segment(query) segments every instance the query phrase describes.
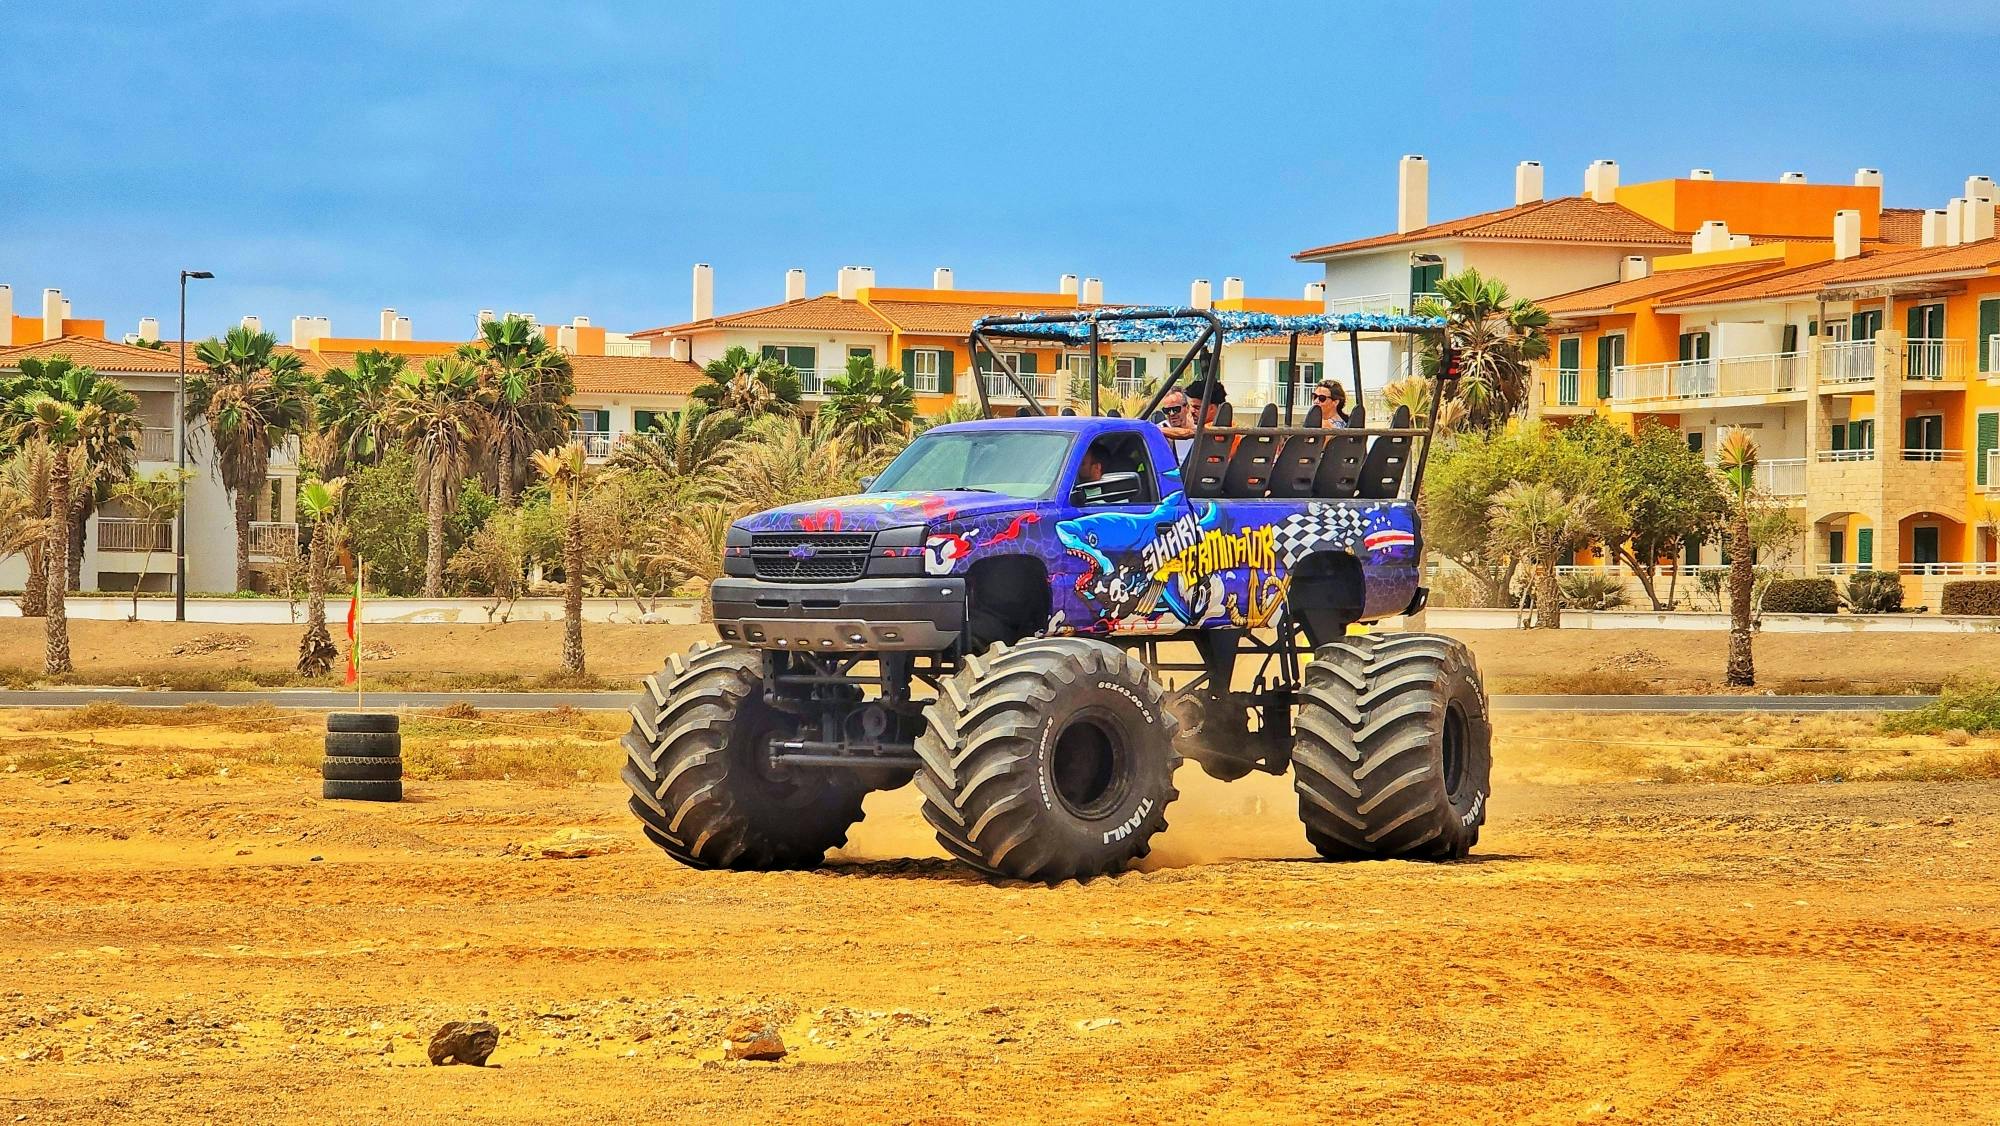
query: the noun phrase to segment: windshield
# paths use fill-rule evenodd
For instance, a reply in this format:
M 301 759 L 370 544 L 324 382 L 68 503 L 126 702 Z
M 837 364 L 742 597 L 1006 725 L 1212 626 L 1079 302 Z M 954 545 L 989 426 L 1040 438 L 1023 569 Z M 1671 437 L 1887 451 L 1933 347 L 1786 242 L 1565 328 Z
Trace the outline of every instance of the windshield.
M 915 439 L 874 482 L 870 492 L 968 490 L 989 491 L 1024 499 L 1045 497 L 1055 486 L 1072 439 L 1068 433 L 1006 430 L 928 433 Z

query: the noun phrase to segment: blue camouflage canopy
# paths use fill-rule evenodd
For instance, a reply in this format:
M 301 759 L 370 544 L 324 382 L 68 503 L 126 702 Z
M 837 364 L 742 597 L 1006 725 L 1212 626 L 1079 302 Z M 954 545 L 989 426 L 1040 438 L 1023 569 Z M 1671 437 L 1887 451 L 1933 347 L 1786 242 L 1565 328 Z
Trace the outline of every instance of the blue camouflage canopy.
M 1221 324 L 1225 343 L 1274 336 L 1358 332 L 1415 332 L 1440 330 L 1447 324 L 1443 317 L 1356 313 L 1289 316 L 1247 311 L 1205 311 L 1189 307 L 1143 306 L 1076 311 L 1072 319 L 1012 324 L 1009 317 L 982 317 L 974 328 L 1010 338 L 1038 339 L 1077 344 L 1089 341 L 1091 322 L 1097 322 L 1098 339 L 1105 342 L 1194 342 L 1209 325 L 1211 315 Z M 1124 319 L 1140 314 L 1145 319 Z

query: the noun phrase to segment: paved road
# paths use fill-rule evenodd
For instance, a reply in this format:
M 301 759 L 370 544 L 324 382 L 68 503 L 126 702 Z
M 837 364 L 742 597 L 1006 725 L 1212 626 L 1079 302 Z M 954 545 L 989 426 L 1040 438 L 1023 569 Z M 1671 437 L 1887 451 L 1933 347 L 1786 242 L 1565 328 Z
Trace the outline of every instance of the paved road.
M 1911 709 L 1934 700 L 1929 696 L 1689 695 L 1496 695 L 1492 701 L 1495 711 L 1642 712 L 1825 712 Z M 0 691 L 0 707 L 72 708 L 98 702 L 111 702 L 138 707 L 176 707 L 198 703 L 225 705 L 269 704 L 277 707 L 310 710 L 353 709 L 354 694 L 318 689 L 286 689 L 234 692 L 192 692 L 123 688 Z M 550 709 L 565 705 L 580 709 L 622 711 L 636 698 L 634 692 L 381 692 L 365 695 L 368 708 L 435 708 L 462 701 L 492 709 L 527 711 Z

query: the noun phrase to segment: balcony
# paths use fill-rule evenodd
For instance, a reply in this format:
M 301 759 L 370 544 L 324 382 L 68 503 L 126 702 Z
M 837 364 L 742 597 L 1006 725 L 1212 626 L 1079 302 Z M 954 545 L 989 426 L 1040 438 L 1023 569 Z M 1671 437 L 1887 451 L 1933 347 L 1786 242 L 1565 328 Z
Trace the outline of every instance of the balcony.
M 1903 373 L 1906 380 L 1929 382 L 1957 382 L 1966 378 L 1966 341 L 1940 338 L 1909 338 L 1904 345 Z
M 1801 390 L 1801 355 L 1795 351 L 1730 357 L 1621 366 L 1613 370 L 1613 399 L 1630 403 L 1681 403 L 1722 398 L 1764 396 L 1793 393 Z
M 100 517 L 95 521 L 98 552 L 131 552 L 142 553 L 171 551 L 173 547 L 173 524 L 169 522 L 157 522 L 126 518 Z
M 987 398 L 993 400 L 1025 401 L 1021 393 L 1005 374 L 988 372 L 983 374 Z M 1021 385 L 1029 389 L 1038 403 L 1050 403 L 1056 399 L 1057 383 L 1055 376 L 1023 374 L 1015 377 Z
M 572 430 L 571 440 L 583 444 L 587 459 L 602 460 L 609 457 L 616 440 L 614 434 L 608 430 Z
M 1135 397 L 1149 393 L 1146 385 L 1148 381 L 1135 377 L 1118 377 L 1113 380 L 1113 391 L 1118 397 L 1125 398 Z
M 1761 459 L 1756 465 L 1753 474 L 1754 487 L 1760 492 L 1777 497 L 1803 497 L 1806 492 L 1806 463 L 1804 458 Z
M 800 380 L 802 394 L 810 396 L 824 396 L 827 380 L 837 376 L 845 376 L 845 369 L 794 368 Z
M 1407 291 L 1396 291 L 1330 299 L 1326 303 L 1327 314 L 1402 314 L 1427 299 L 1441 299 L 1438 293 L 1426 291 L 1413 294 Z
M 1993 334 L 1986 338 L 1985 360 L 1980 366 L 1980 375 L 1990 380 L 2000 380 L 2000 334 Z
M 148 425 L 142 428 L 138 442 L 138 458 L 142 461 L 169 462 L 176 460 L 176 432 L 174 428 Z
M 1853 463 L 1874 461 L 1876 452 L 1873 447 L 1856 449 L 1822 449 L 1816 452 L 1816 460 L 1820 463 Z
M 1902 460 L 1908 462 L 1937 462 L 1962 463 L 1965 459 L 1965 451 L 1942 449 L 1904 447 L 1901 452 Z
M 1983 491 L 1990 493 L 2000 493 L 2000 447 L 1987 450 L 1985 457 L 1985 482 L 1980 486 Z
M 1816 350 L 1820 384 L 1851 384 L 1872 382 L 1876 379 L 1877 351 L 1876 341 L 1871 340 L 1843 341 L 1820 344 Z
M 259 521 L 250 523 L 249 554 L 253 560 L 273 561 L 296 558 L 300 553 L 299 527 L 296 523 Z

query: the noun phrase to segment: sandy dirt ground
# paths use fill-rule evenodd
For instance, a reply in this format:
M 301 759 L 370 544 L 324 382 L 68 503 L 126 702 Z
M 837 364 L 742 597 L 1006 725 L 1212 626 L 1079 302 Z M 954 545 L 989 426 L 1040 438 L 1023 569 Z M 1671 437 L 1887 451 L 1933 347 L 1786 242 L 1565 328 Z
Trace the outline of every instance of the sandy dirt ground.
M 1727 638 L 1721 632 L 1479 630 L 1456 633 L 1475 649 L 1490 687 L 1501 692 L 1710 692 L 1720 690 Z M 291 626 L 77 621 L 70 623 L 80 683 L 162 683 L 217 689 L 289 682 L 301 629 Z M 1761 691 L 1814 692 L 1933 690 L 1943 680 L 2000 667 L 2000 633 L 1987 635 L 1766 634 L 1755 642 Z M 562 623 L 520 622 L 500 625 L 386 624 L 367 628 L 365 671 L 373 678 L 457 690 L 527 686 L 557 672 Z M 588 671 L 608 685 L 623 685 L 657 669 L 666 655 L 715 636 L 708 626 L 585 624 Z M 23 686 L 40 675 L 44 629 L 39 621 L 0 618 L 0 674 Z
M 1185 770 L 1169 830 L 1143 872 L 1060 887 L 994 885 L 942 860 L 907 791 L 875 795 L 848 848 L 817 873 L 705 875 L 676 866 L 642 840 L 597 766 L 585 781 L 414 781 L 402 805 L 327 803 L 291 757 L 255 766 L 263 721 L 181 730 L 172 768 L 137 758 L 160 731 L 88 731 L 89 760 L 19 750 L 0 790 L 0 1122 L 686 1122 L 751 1123 L 1230 1122 L 2000 1122 L 2000 782 L 1685 785 L 1612 781 L 1545 719 L 1499 739 L 1493 819 L 1476 854 L 1463 864 L 1326 864 L 1309 859 L 1286 780 L 1261 776 L 1225 787 Z M 428 1066 L 424 1042 L 443 1020 L 484 1018 L 504 1031 L 491 1068 Z M 778 1063 L 722 1062 L 721 1034 L 744 1015 L 772 1020 L 792 1051 Z M 569 829 L 606 851 L 580 860 L 523 860 L 521 847 Z

